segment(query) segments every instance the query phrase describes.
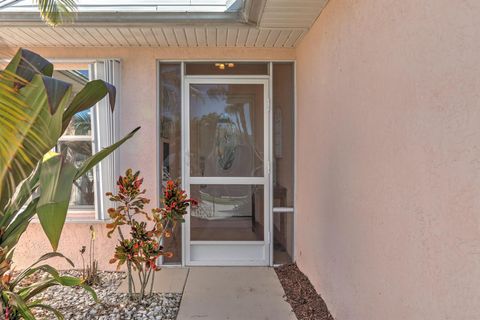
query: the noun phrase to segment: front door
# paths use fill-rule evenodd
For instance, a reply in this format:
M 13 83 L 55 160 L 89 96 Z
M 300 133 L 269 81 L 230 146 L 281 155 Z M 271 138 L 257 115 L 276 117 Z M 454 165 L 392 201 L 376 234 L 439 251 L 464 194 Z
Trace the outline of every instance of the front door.
M 187 265 L 269 265 L 269 246 L 270 230 L 269 211 L 269 134 L 268 81 L 263 79 L 228 78 L 222 77 L 187 77 L 184 89 L 185 101 L 183 114 L 185 129 L 183 139 L 185 148 L 183 182 L 191 197 L 199 201 L 199 206 L 191 210 L 186 219 L 185 228 L 185 261 Z

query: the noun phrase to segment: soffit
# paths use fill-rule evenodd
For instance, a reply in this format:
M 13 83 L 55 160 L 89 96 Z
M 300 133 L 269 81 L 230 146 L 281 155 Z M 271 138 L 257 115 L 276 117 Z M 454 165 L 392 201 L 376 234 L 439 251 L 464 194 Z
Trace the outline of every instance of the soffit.
M 226 0 L 229 10 L 220 9 L 216 11 L 154 12 L 145 10 L 140 12 L 121 10 L 114 12 L 80 12 L 75 23 L 53 28 L 47 26 L 40 21 L 36 12 L 8 12 L 1 9 L 2 2 L 0 1 L 0 46 L 17 47 L 144 47 L 244 47 L 289 48 L 295 47 L 326 5 L 327 0 L 300 0 L 296 1 L 282 0 L 249 0 L 241 1 L 242 6 L 238 6 L 238 0 Z M 142 0 L 136 3 L 148 2 L 152 4 L 155 0 Z M 202 0 L 189 0 L 185 2 L 196 1 L 197 6 Z M 94 0 L 84 0 L 83 4 Z M 174 1 L 177 5 L 183 1 Z M 131 1 L 125 0 L 124 4 Z M 221 6 L 220 1 L 216 5 Z

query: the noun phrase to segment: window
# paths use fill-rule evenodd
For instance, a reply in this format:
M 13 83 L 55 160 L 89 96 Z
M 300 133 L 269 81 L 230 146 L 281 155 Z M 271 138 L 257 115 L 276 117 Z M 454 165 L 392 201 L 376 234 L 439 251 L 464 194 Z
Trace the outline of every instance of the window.
M 273 164 L 273 224 L 274 264 L 278 264 L 289 263 L 293 261 L 294 221 L 294 143 L 295 113 L 294 108 L 295 104 L 294 87 L 294 67 L 293 63 L 273 63 L 272 74 L 273 86 L 272 90 L 273 130 L 272 134 L 273 138 L 273 152 L 272 156 Z
M 61 153 L 77 167 L 81 166 L 84 161 L 93 154 L 94 134 L 93 135 L 92 108 L 76 114 L 60 139 L 55 151 Z M 95 188 L 96 179 L 93 169 L 74 182 L 70 201 L 69 212 L 69 218 L 93 218 L 95 213 Z M 73 68 L 78 67 L 79 69 L 69 69 L 62 67 L 54 71 L 53 77 L 72 84 L 72 93 L 71 100 L 77 94 L 90 79 L 90 72 L 87 66 L 80 66 L 72 66 Z
M 103 148 L 111 144 L 116 140 L 115 133 L 115 123 L 114 118 L 108 106 L 108 98 L 105 98 L 94 107 L 74 115 L 71 122 L 56 146 L 55 151 L 64 154 L 77 168 L 89 157 Z M 67 219 L 76 221 L 102 219 L 107 217 L 106 211 L 109 205 L 104 196 L 105 192 L 114 190 L 114 181 L 115 155 L 113 154 L 105 159 L 98 165 L 83 176 L 74 182 L 69 207 Z M 116 85 L 118 90 L 119 68 L 119 62 L 114 60 L 107 60 L 88 63 L 67 63 L 55 64 L 54 78 L 73 84 L 71 100 L 91 79 L 102 79 Z
M 181 178 L 181 157 L 182 153 L 181 134 L 181 65 L 178 63 L 160 63 L 159 68 L 160 77 L 159 90 L 160 135 L 160 173 L 161 171 L 160 183 L 162 190 L 168 180 Z M 171 258 L 164 257 L 163 264 L 179 264 L 182 260 L 182 231 L 181 224 L 176 224 L 172 237 L 164 239 L 164 246 L 166 251 L 170 251 L 174 253 Z

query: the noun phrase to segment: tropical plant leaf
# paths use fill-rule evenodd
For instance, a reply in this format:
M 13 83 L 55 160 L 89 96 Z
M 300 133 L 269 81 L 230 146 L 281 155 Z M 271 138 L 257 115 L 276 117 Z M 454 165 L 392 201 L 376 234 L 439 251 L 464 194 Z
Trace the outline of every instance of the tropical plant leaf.
M 28 304 L 28 307 L 31 309 L 37 308 L 52 312 L 58 320 L 64 320 L 64 316 L 56 309 L 48 305 L 41 303 L 38 302 L 34 303 Z
M 73 286 L 79 286 L 89 293 L 95 301 L 98 301 L 98 298 L 94 290 L 89 286 L 84 283 L 82 279 L 76 277 L 68 276 L 64 276 L 60 275 L 58 271 L 54 268 L 49 265 L 43 265 L 30 269 L 21 276 L 25 277 L 31 275 L 39 271 L 45 272 L 51 275 L 53 278 L 42 281 L 44 282 L 35 283 L 27 287 L 21 289 L 18 293 L 25 302 L 31 299 L 36 295 L 40 293 L 50 286 L 59 285 L 72 287 Z
M 81 284 L 80 286 L 91 295 L 94 301 L 98 303 L 99 301 L 96 293 L 94 289 L 91 287 L 85 284 Z
M 7 66 L 5 70 L 15 74 L 26 82 L 30 82 L 36 74 L 42 74 L 48 77 L 51 77 L 54 69 L 53 64 L 41 56 L 31 51 L 26 49 L 20 48 Z M 19 83 L 21 87 L 23 83 Z M 6 82 L 11 84 L 13 82 Z M 18 83 L 18 80 L 14 81 Z
M 75 176 L 75 180 L 79 178 L 91 169 L 102 160 L 114 151 L 121 145 L 129 139 L 134 136 L 136 132 L 141 128 L 137 127 L 123 138 L 110 146 L 103 149 L 95 154 L 85 161 L 82 165 L 78 170 L 77 174 Z
M 32 274 L 33 273 L 32 271 L 36 265 L 40 263 L 49 259 L 57 257 L 65 259 L 73 268 L 75 266 L 74 265 L 72 261 L 68 258 L 62 254 L 58 252 L 51 252 L 41 256 L 40 258 L 16 276 L 14 281 L 11 282 L 11 285 L 14 287 L 26 277 Z
M 57 84 L 56 80 L 45 80 L 46 77 L 36 74 L 31 82 L 21 89 L 21 93 L 25 100 L 27 107 L 24 109 L 27 113 L 30 121 L 22 124 L 20 120 L 11 124 L 18 125 L 20 131 L 11 142 L 11 144 L 4 146 L 2 152 L 5 156 L 0 159 L 0 210 L 3 209 L 9 198 L 13 195 L 18 184 L 30 175 L 44 155 L 55 146 L 61 134 L 63 111 L 68 101 L 71 91 L 71 85 L 61 84 Z M 52 109 L 56 112 L 51 114 Z
M 73 164 L 65 161 L 64 157 L 60 154 L 56 154 L 43 162 L 40 174 L 39 185 L 41 192 L 39 202 L 37 205 L 37 214 L 42 227 L 50 242 L 54 251 L 57 250 L 61 234 L 65 221 L 68 208 L 73 183 L 77 170 Z
M 25 320 L 35 320 L 35 317 L 26 303 L 20 296 L 13 292 L 4 290 L 1 295 L 4 295 L 8 297 L 9 304 L 10 304 L 16 307 L 16 309 L 24 319 Z
M 40 173 L 40 164 L 38 164 L 35 170 L 31 173 L 29 177 L 21 182 L 16 189 L 14 194 L 7 204 L 5 208 L 4 216 L 0 219 L 0 225 L 7 225 L 14 219 L 16 214 L 21 208 L 25 206 L 28 200 L 32 195 L 38 186 L 38 184 Z
M 88 82 L 80 92 L 78 92 L 70 104 L 66 109 L 63 116 L 63 130 L 65 130 L 69 124 L 73 116 L 79 112 L 89 109 L 101 100 L 108 94 L 110 107 L 113 113 L 115 105 L 116 90 L 114 86 L 102 80 L 94 80 L 89 82 Z
M 51 26 L 55 26 L 63 23 L 73 21 L 76 11 L 76 4 L 75 0 L 36 0 L 38 3 L 38 7 L 42 18 L 47 24 Z
M 21 236 L 27 228 L 31 218 L 35 215 L 38 199 L 33 199 L 29 204 L 15 219 L 12 223 L 8 225 L 1 237 L 1 241 L 2 249 L 6 252 L 10 252 L 14 248 Z

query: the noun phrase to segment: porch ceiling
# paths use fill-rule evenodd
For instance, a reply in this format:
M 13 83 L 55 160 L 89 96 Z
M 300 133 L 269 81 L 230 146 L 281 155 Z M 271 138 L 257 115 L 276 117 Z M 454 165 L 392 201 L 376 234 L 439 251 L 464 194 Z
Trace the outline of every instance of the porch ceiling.
M 37 12 L 32 12 L 31 8 L 23 10 L 12 10 L 10 5 L 3 8 L 0 0 L 0 46 L 15 47 L 21 46 L 28 47 L 205 47 L 251 47 L 294 48 L 322 11 L 328 0 L 244 0 L 241 9 L 224 11 L 216 9 L 209 11 L 187 11 L 183 8 L 168 12 L 156 10 L 125 10 L 127 9 L 106 10 L 102 12 L 79 9 L 78 18 L 74 24 L 51 28 L 41 22 Z M 203 1 L 195 0 L 195 4 Z M 156 1 L 145 1 L 151 3 Z

